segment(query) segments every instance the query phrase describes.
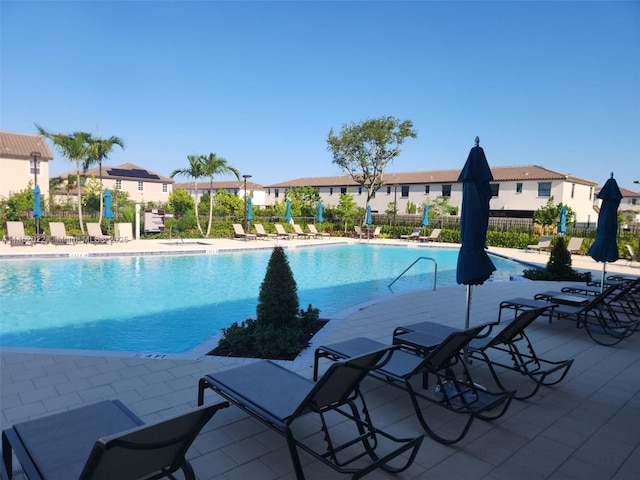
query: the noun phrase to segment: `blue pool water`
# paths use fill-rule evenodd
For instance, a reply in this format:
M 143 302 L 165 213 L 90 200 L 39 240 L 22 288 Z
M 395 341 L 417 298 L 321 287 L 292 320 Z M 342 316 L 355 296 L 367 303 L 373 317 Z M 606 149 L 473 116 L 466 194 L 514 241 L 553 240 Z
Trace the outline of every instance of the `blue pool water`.
M 271 251 L 262 251 L 186 256 L 153 256 L 5 261 L 0 263 L 0 346 L 175 353 L 185 352 L 214 336 L 231 323 L 255 316 L 258 295 Z M 458 249 L 416 248 L 361 245 L 345 245 L 285 250 L 297 285 L 301 309 L 312 303 L 325 318 L 347 308 L 390 295 L 433 286 L 434 267 L 431 261 L 421 261 L 389 289 L 387 285 L 420 256 L 434 257 L 438 265 L 438 287 L 454 284 Z M 497 269 L 491 280 L 508 280 L 510 274 L 521 274 L 523 265 L 493 257 Z

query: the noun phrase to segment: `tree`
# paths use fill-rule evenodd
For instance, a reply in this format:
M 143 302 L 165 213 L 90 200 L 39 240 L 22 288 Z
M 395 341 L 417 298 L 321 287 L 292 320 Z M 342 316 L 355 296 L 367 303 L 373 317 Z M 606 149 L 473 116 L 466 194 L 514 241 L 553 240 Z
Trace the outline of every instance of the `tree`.
M 197 227 L 201 235 L 204 236 L 204 234 L 199 221 L 198 208 L 198 185 L 197 180 L 205 175 L 204 171 L 204 167 L 200 159 L 197 155 L 188 155 L 187 158 L 189 162 L 189 167 L 182 169 L 177 169 L 172 172 L 170 176 L 173 178 L 178 175 L 182 176 L 186 176 L 194 179 L 195 199 L 195 214 Z
M 80 180 L 80 167 L 86 163 L 87 155 L 87 146 L 91 136 L 88 132 L 75 132 L 69 135 L 58 133 L 53 133 L 48 131 L 36 124 L 39 133 L 50 140 L 56 148 L 67 160 L 76 164 L 76 178 Z M 84 234 L 84 227 L 82 213 L 82 186 L 78 181 L 77 190 L 77 207 L 81 233 Z
M 295 207 L 299 205 L 299 210 L 296 214 L 307 216 L 315 216 L 317 205 L 320 200 L 319 188 L 305 186 L 303 187 L 290 187 L 286 189 L 286 197 L 292 200 L 292 215 Z
M 202 155 L 199 157 L 203 167 L 203 172 L 204 176 L 208 176 L 210 180 L 210 195 L 213 195 L 213 185 L 214 175 L 222 175 L 233 174 L 239 181 L 240 177 L 240 172 L 234 167 L 227 164 L 227 160 L 223 157 L 219 157 L 214 153 L 210 153 L 207 155 Z M 209 201 L 209 217 L 206 235 L 208 237 L 211 230 L 213 214 L 213 202 Z
M 545 206 L 538 208 L 534 214 L 533 219 L 534 221 L 542 226 L 543 232 L 549 229 L 549 227 L 558 225 L 559 221 L 560 210 L 564 204 L 561 203 L 554 205 L 554 196 L 550 196 Z M 564 205 L 566 210 L 567 223 L 571 223 L 575 215 L 572 209 L 568 206 Z
M 225 215 L 237 216 L 243 213 L 244 209 L 244 205 L 243 200 L 236 195 L 224 189 L 220 189 L 213 195 L 213 203 L 215 208 Z
M 194 201 L 190 194 L 183 188 L 180 187 L 175 189 L 169 194 L 168 203 L 170 211 L 177 217 L 184 216 L 190 210 L 194 208 Z
M 366 199 L 365 210 L 374 194 L 383 185 L 383 178 L 385 167 L 400 154 L 400 147 L 408 137 L 417 138 L 417 133 L 412 129 L 413 125 L 410 120 L 401 121 L 390 116 L 373 119 L 369 119 L 357 124 L 343 125 L 340 135 L 335 135 L 332 128 L 327 137 L 328 148 L 332 153 L 333 158 L 332 162 L 350 174 L 354 181 L 366 190 L 367 195 Z
M 278 246 L 274 248 L 268 263 L 266 273 L 260 289 L 256 311 L 258 321 L 273 325 L 278 327 L 293 326 L 298 319 L 299 301 L 297 293 L 297 285 L 283 248 Z
M 358 208 L 352 193 L 341 193 L 338 205 L 336 208 L 337 216 L 344 221 L 344 229 L 345 235 L 347 232 L 347 225 L 348 221 L 351 221 L 358 211 Z
M 109 158 L 109 155 L 117 145 L 124 150 L 124 141 L 120 138 L 116 136 L 112 136 L 108 138 L 96 137 L 91 136 L 88 140 L 87 149 L 87 157 L 85 165 L 86 170 L 96 163 L 99 167 L 99 181 L 100 185 L 99 198 L 99 223 L 102 223 L 103 207 L 103 191 L 102 168 L 102 163 Z

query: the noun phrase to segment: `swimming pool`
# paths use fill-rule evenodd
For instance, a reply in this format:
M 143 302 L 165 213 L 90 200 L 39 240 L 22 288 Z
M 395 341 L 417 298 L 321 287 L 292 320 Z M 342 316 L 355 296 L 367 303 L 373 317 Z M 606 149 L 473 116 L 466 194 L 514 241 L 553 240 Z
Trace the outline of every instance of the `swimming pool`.
M 0 322 L 0 346 L 171 353 L 184 353 L 214 336 L 233 322 L 254 317 L 260 286 L 272 250 L 207 255 L 113 257 L 109 258 L 35 259 L 0 262 L 0 303 L 3 307 Z M 287 249 L 286 253 L 297 284 L 301 309 L 310 304 L 319 309 L 322 317 L 328 318 L 345 309 L 390 295 L 433 286 L 434 266 L 430 261 L 419 262 L 389 289 L 387 285 L 420 256 L 434 257 L 438 265 L 438 287 L 454 284 L 458 250 L 443 248 L 417 248 L 359 245 Z M 497 269 L 491 280 L 508 280 L 510 274 L 522 274 L 522 265 L 493 256 Z

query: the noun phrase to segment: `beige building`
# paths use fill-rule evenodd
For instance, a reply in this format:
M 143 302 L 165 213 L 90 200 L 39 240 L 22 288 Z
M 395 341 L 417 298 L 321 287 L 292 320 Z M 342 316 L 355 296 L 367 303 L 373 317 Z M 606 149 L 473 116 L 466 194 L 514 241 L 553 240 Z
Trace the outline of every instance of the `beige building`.
M 139 166 L 129 163 L 116 166 L 102 165 L 102 181 L 104 189 L 119 190 L 128 193 L 129 199 L 136 203 L 168 203 L 169 195 L 172 191 L 174 182 L 171 178 L 163 176 Z M 84 184 L 89 178 L 93 177 L 99 180 L 100 176 L 99 166 L 80 173 Z M 67 194 L 60 189 L 56 193 L 56 201 L 61 202 L 67 200 Z M 59 176 L 64 179 L 76 174 L 74 169 Z M 70 196 L 72 202 L 76 197 Z
M 201 179 L 197 184 L 198 199 L 200 200 L 203 194 L 214 194 L 220 190 L 225 190 L 243 199 L 245 196 L 245 184 L 244 180 L 214 181 L 212 185 L 209 180 Z M 246 191 L 249 197 L 251 197 L 253 206 L 258 207 L 263 207 L 267 205 L 266 200 L 266 193 L 263 186 L 251 181 L 246 181 Z M 177 187 L 183 188 L 195 199 L 196 191 L 194 182 L 187 182 L 174 185 Z
M 4 131 L 0 131 L 0 199 L 5 199 L 15 193 L 35 185 L 36 181 L 40 188 L 42 197 L 48 200 L 49 192 L 49 162 L 53 160 L 53 156 L 45 140 L 41 135 L 17 133 Z
M 490 204 L 492 215 L 497 216 L 529 218 L 553 196 L 555 204 L 562 203 L 571 207 L 576 215 L 576 222 L 592 224 L 597 221 L 597 213 L 594 208 L 595 182 L 534 165 L 491 167 L 494 179 L 491 183 L 493 194 Z M 371 201 L 372 211 L 380 213 L 384 213 L 392 202 L 397 201 L 398 212 L 405 213 L 409 201 L 420 207 L 440 196 L 449 197 L 449 206 L 460 207 L 462 203 L 462 184 L 457 181 L 461 169 L 392 173 L 386 173 L 383 178 L 384 183 Z M 266 199 L 268 204 L 284 200 L 286 188 L 308 186 L 318 188 L 323 202 L 325 206 L 337 206 L 341 193 L 352 193 L 357 204 L 363 208 L 366 200 L 366 190 L 362 188 L 348 175 L 341 176 L 300 178 L 266 186 Z

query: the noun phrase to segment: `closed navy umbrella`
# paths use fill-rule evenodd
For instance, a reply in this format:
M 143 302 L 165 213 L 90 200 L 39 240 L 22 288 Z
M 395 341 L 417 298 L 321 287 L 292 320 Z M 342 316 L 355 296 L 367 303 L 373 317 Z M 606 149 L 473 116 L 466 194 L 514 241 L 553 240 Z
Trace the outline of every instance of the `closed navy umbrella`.
M 601 289 L 604 290 L 606 267 L 606 262 L 613 262 L 619 259 L 617 240 L 618 228 L 618 209 L 622 195 L 612 172 L 610 177 L 607 181 L 602 189 L 597 196 L 602 202 L 598 218 L 596 234 L 596 239 L 589 249 L 588 254 L 595 260 L 599 262 L 603 262 L 603 268 L 601 285 Z
M 460 222 L 461 245 L 459 253 L 456 274 L 457 283 L 467 285 L 467 309 L 465 319 L 465 328 L 469 328 L 469 321 L 471 302 L 471 286 L 476 285 L 481 285 L 488 279 L 496 268 L 486 252 L 486 236 L 488 228 L 489 210 L 489 204 L 492 194 L 490 182 L 493 178 L 483 150 L 479 145 L 479 138 L 476 136 L 476 145 L 471 150 L 465 165 L 457 181 L 462 183 L 462 208 Z
M 41 199 L 41 192 L 39 186 L 36 184 L 33 190 L 34 198 L 34 207 L 32 212 L 33 216 L 36 220 L 36 234 L 39 234 L 39 221 L 42 216 Z

